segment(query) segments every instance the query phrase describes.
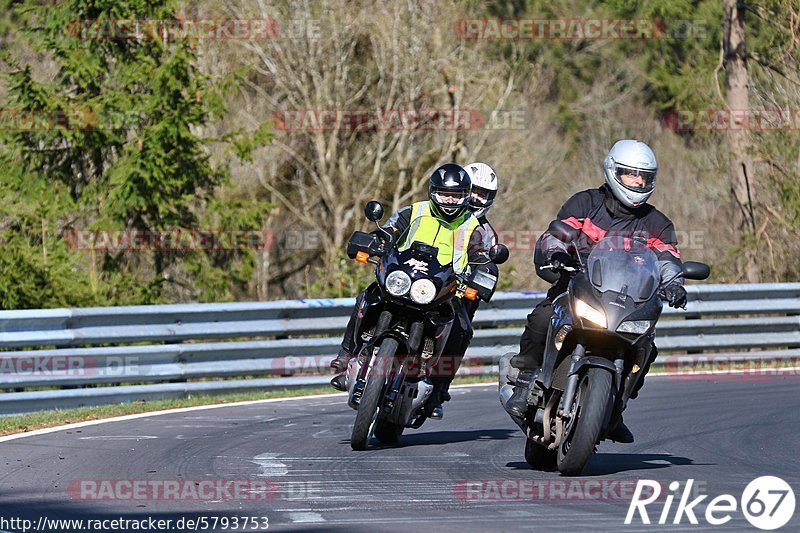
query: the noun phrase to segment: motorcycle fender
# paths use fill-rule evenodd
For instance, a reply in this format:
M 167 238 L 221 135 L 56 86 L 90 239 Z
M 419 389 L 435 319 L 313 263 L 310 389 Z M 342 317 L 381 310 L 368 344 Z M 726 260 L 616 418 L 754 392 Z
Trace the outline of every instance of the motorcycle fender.
M 584 356 L 578 361 L 571 364 L 569 376 L 578 374 L 586 367 L 598 367 L 609 371 L 612 376 L 612 390 L 614 393 L 609 395 L 603 424 L 603 428 L 607 428 L 612 414 L 617 394 L 619 387 L 616 368 L 613 362 L 601 357 L 593 356 Z
M 588 366 L 591 367 L 598 367 L 606 369 L 612 374 L 614 381 L 614 387 L 616 391 L 618 387 L 616 375 L 617 370 L 613 362 L 602 357 L 592 356 L 584 356 L 577 361 L 572 363 L 570 367 L 569 374 L 571 376 L 580 373 L 583 368 Z
M 370 349 L 379 345 L 386 338 L 392 338 L 397 341 L 399 345 L 396 354 L 403 354 L 408 353 L 409 349 L 407 338 L 399 332 L 394 330 L 388 330 L 371 340 L 369 345 Z

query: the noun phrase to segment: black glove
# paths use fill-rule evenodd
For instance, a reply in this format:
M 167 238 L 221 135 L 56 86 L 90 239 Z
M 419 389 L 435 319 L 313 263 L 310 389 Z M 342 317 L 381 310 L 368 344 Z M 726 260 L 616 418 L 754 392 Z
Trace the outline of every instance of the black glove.
M 684 287 L 678 283 L 672 283 L 663 289 L 665 298 L 670 306 L 674 308 L 685 308 L 687 301 L 687 293 Z
M 378 242 L 382 248 L 386 248 L 386 244 L 391 241 L 392 238 L 390 230 L 388 236 L 386 230 L 376 229 L 370 232 L 370 233 L 378 238 Z
M 555 251 L 550 257 L 549 262 L 552 266 L 552 270 L 557 271 L 562 270 L 566 267 L 571 267 L 576 266 L 576 262 L 574 258 L 569 254 L 565 252 L 561 251 Z

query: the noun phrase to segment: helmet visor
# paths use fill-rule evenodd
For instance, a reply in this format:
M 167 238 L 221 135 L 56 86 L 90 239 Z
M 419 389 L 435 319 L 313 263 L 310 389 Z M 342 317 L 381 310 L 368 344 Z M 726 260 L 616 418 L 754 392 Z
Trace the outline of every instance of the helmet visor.
M 496 194 L 496 191 L 473 185 L 470 200 L 470 205 L 477 208 L 483 208 L 491 205 Z
M 624 187 L 632 191 L 639 193 L 645 193 L 650 192 L 655 188 L 657 170 L 648 169 L 640 169 L 617 164 L 615 171 L 616 180 Z
M 466 205 L 469 199 L 469 190 L 458 190 L 442 188 L 433 188 L 431 191 L 431 198 L 439 205 L 445 207 L 458 207 Z

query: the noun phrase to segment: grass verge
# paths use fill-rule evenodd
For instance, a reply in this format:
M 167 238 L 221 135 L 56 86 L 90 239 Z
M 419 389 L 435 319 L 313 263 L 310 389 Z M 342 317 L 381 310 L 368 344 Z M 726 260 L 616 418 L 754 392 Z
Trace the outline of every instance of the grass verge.
M 39 429 L 72 423 L 161 410 L 215 404 L 310 395 L 336 392 L 329 387 L 315 387 L 272 390 L 261 392 L 243 393 L 224 395 L 201 395 L 178 399 L 137 402 L 59 410 L 38 411 L 15 416 L 0 417 L 0 436 L 31 431 Z M 496 382 L 496 376 L 487 375 L 485 376 L 469 376 L 456 379 L 453 384 L 490 383 Z

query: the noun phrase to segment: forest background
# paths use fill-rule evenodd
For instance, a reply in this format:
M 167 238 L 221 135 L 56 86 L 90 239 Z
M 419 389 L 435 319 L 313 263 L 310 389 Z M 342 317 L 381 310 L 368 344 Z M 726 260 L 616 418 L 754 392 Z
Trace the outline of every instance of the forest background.
M 443 162 L 487 162 L 500 175 L 500 192 L 488 217 L 511 250 L 511 260 L 501 268 L 501 288 L 530 291 L 544 287 L 531 268 L 534 241 L 570 194 L 603 183 L 602 160 L 615 139 L 636 138 L 648 142 L 659 159 L 658 186 L 650 201 L 674 220 L 684 258 L 712 264 L 714 283 L 798 281 L 800 238 L 800 1 L 677 0 L 541 1 L 484 2 L 447 0 L 274 2 L 238 0 L 228 2 L 132 0 L 51 2 L 0 0 L 0 309 L 353 296 L 370 280 L 371 270 L 347 260 L 343 249 L 352 230 L 370 228 L 361 211 L 366 200 L 379 199 L 389 212 L 425 197 L 429 173 Z

